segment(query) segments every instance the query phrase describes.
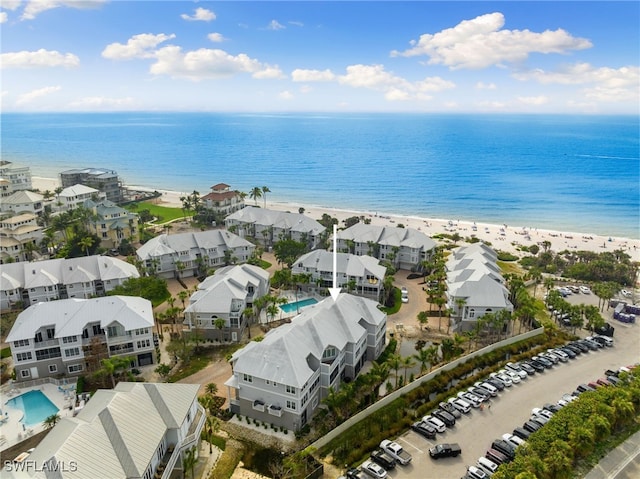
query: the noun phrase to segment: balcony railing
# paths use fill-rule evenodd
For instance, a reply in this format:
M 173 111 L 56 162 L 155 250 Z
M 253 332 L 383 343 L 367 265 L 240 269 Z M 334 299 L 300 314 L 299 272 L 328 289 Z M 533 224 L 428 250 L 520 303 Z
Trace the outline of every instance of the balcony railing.
M 265 404 L 263 401 L 259 400 L 255 400 L 253 403 L 252 408 L 255 410 L 263 412 L 265 411 Z
M 268 409 L 268 413 L 275 416 L 280 417 L 282 416 L 282 409 L 280 406 L 270 405 L 269 405 Z

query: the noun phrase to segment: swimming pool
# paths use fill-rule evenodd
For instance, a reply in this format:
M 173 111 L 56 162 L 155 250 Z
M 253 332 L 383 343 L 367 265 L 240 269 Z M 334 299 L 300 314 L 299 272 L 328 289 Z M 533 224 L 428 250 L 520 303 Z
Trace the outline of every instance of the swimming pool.
M 26 426 L 33 426 L 42 423 L 48 417 L 59 412 L 59 408 L 54 405 L 42 391 L 38 390 L 32 390 L 14 398 L 8 400 L 6 404 L 12 407 L 23 411 L 24 415 L 21 422 Z
M 290 303 L 287 303 L 280 306 L 285 313 L 289 313 L 294 312 L 298 310 L 303 307 L 312 305 L 318 302 L 315 298 L 307 298 L 302 300 Z

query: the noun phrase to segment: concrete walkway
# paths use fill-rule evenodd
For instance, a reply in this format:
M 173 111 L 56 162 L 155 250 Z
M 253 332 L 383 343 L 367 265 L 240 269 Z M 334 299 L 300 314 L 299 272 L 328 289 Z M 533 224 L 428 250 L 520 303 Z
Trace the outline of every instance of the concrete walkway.
M 606 455 L 585 477 L 585 479 L 628 479 L 640 477 L 640 432 L 637 432 L 626 441 Z

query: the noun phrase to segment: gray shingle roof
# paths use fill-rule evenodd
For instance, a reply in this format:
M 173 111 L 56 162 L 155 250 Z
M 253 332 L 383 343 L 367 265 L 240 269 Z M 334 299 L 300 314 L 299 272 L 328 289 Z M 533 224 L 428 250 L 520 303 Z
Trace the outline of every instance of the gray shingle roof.
M 356 224 L 344 230 L 338 232 L 338 239 L 355 241 L 361 243 L 371 242 L 383 245 L 421 249 L 428 251 L 434 248 L 436 245 L 435 241 L 423 233 L 412 228 L 403 228 L 382 226 L 360 223 Z
M 171 235 L 163 234 L 153 238 L 140 247 L 137 251 L 137 256 L 143 261 L 155 257 L 193 249 L 211 249 L 222 246 L 232 249 L 240 247 L 253 246 L 251 243 L 235 234 L 225 230 L 210 230 L 202 232 L 173 234 Z
M 256 223 L 262 225 L 270 225 L 277 228 L 299 232 L 305 232 L 313 235 L 317 235 L 327 229 L 317 221 L 302 214 L 271 210 L 257 207 L 247 206 L 246 207 L 233 213 L 226 217 L 225 221 L 238 221 L 244 223 Z
M 380 265 L 378 259 L 365 255 L 359 256 L 346 253 L 336 253 L 336 260 L 337 274 L 345 274 L 349 276 L 361 277 L 368 271 L 379 279 L 383 279 L 386 271 L 385 267 Z M 314 250 L 300 257 L 294 264 L 307 268 L 311 268 L 320 272 L 333 272 L 333 253 L 326 250 Z

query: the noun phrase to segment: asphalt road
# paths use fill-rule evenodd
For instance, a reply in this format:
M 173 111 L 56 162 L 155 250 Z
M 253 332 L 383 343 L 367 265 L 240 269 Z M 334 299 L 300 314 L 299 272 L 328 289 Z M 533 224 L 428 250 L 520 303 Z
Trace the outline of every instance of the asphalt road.
M 537 374 L 518 384 L 506 389 L 493 400 L 491 409 L 474 409 L 468 414 L 459 419 L 456 426 L 439 435 L 435 440 L 428 440 L 412 431 L 406 433 L 396 439 L 414 458 L 409 466 L 399 466 L 388 475 L 393 478 L 430 479 L 460 479 L 464 474 L 468 465 L 475 464 L 478 457 L 483 455 L 493 440 L 521 425 L 529 416 L 532 408 L 539 407 L 548 402 L 556 402 L 563 394 L 572 392 L 578 384 L 588 382 L 603 376 L 604 370 L 636 363 L 640 360 L 640 325 L 627 325 L 615 322 L 616 331 L 614 348 L 607 348 L 581 355 L 567 363 L 561 363 L 541 374 Z M 437 442 L 457 442 L 462 448 L 462 456 L 434 461 L 428 456 L 428 448 Z M 629 468 L 639 468 L 636 461 L 629 464 Z

